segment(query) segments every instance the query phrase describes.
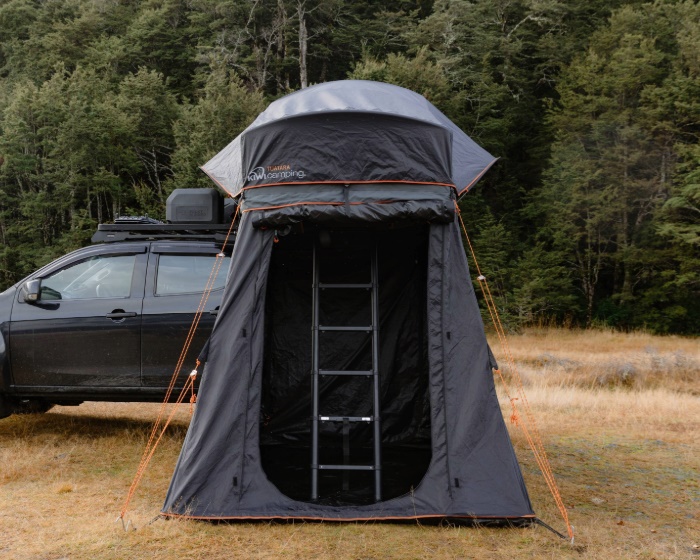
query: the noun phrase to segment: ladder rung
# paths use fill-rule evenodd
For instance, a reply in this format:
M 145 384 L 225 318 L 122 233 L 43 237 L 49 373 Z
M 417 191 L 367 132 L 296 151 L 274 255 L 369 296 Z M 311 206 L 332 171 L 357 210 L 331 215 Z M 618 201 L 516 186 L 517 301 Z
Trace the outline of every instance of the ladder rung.
M 318 469 L 323 470 L 344 470 L 367 471 L 372 471 L 376 470 L 375 466 L 371 465 L 318 465 Z
M 327 288 L 336 289 L 370 289 L 374 286 L 370 283 L 320 283 L 319 288 L 323 289 Z
M 319 370 L 319 375 L 344 376 L 371 376 L 375 373 L 371 370 L 363 371 L 339 370 Z
M 359 331 L 372 332 L 372 326 L 319 326 L 319 331 Z
M 343 492 L 349 491 L 349 471 L 373 472 L 375 502 L 382 501 L 381 478 L 381 433 L 379 339 L 380 322 L 379 316 L 378 253 L 376 241 L 370 256 L 370 278 L 359 282 L 351 276 L 333 278 L 341 282 L 321 282 L 319 243 L 314 243 L 313 251 L 312 348 L 312 371 L 311 484 L 311 499 L 315 502 L 319 497 L 319 471 L 343 471 Z M 350 376 L 372 378 L 371 386 L 372 410 L 362 409 L 353 412 L 371 412 L 369 416 L 321 416 L 321 401 L 320 380 L 321 376 Z M 365 333 L 363 339 L 369 338 L 371 344 L 372 362 L 369 370 L 321 370 L 320 359 L 320 347 L 324 332 L 348 332 Z M 336 323 L 344 321 L 328 320 L 336 325 L 321 325 L 320 312 L 322 296 L 321 292 L 326 289 L 366 290 L 370 296 L 368 301 L 372 317 L 354 321 L 349 315 L 345 320 L 356 325 L 348 326 L 341 326 Z M 335 428 L 342 426 L 343 444 L 343 464 L 319 464 L 319 438 L 323 423 L 334 423 Z M 350 423 L 371 425 L 373 449 L 373 464 L 350 465 Z M 369 326 L 360 326 L 356 323 L 366 321 L 372 321 Z M 369 463 L 369 457 L 363 460 Z M 362 364 L 366 367 L 370 364 Z
M 349 422 L 371 422 L 375 420 L 372 416 L 365 416 L 361 417 L 357 416 L 319 416 L 319 421 L 332 422 L 342 422 L 347 420 Z

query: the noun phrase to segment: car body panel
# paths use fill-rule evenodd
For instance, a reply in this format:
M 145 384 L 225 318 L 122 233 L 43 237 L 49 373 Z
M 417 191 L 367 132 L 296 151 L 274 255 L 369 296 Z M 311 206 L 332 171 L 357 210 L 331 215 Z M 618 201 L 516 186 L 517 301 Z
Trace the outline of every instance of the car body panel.
M 0 394 L 12 399 L 39 398 L 46 402 L 69 403 L 81 400 L 128 401 L 162 401 L 180 356 L 202 296 L 202 291 L 164 296 L 155 294 L 157 264 L 161 254 L 205 255 L 212 257 L 220 253 L 220 244 L 205 241 L 171 242 L 130 241 L 94 245 L 72 252 L 41 268 L 0 295 Z M 136 255 L 129 297 L 81 296 L 74 299 L 43 299 L 36 303 L 25 303 L 20 288 L 28 280 L 45 279 L 85 259 L 126 254 Z M 182 385 L 209 335 L 215 319 L 215 313 L 223 294 L 223 289 L 216 289 L 209 295 L 177 384 Z M 219 273 L 225 276 L 228 271 L 224 267 Z
M 214 244 L 153 243 L 149 259 L 148 271 L 143 308 L 142 338 L 143 344 L 142 380 L 144 386 L 167 386 L 172 377 L 177 361 L 173 362 L 172 357 L 179 359 L 189 334 L 196 311 L 202 304 L 202 312 L 196 329 L 189 344 L 183 367 L 179 375 L 178 384 L 183 384 L 190 372 L 198 354 L 206 342 L 214 324 L 216 312 L 223 296 L 223 288 L 213 290 L 205 301 L 202 296 L 203 291 L 193 291 L 163 295 L 157 293 L 159 262 L 165 256 L 200 256 L 208 258 L 204 263 L 206 275 L 210 275 L 214 258 L 221 252 Z M 219 285 L 228 271 L 226 263 L 222 263 L 218 268 Z
M 134 255 L 135 261 L 129 297 L 81 298 L 43 301 L 33 304 L 17 300 L 12 311 L 10 330 L 10 344 L 13 384 L 21 386 L 92 386 L 99 387 L 120 386 L 139 387 L 141 374 L 141 313 L 144 289 L 147 252 L 147 245 L 136 245 L 132 247 L 122 247 L 119 252 L 110 251 L 107 255 Z M 87 251 L 63 262 L 63 268 L 103 254 Z M 45 270 L 40 279 L 61 268 Z

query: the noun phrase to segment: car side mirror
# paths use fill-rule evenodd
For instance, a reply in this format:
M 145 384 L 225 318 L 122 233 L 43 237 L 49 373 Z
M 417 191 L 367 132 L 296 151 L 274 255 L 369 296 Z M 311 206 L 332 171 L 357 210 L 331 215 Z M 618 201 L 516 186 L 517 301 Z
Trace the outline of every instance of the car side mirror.
M 33 279 L 25 282 L 21 287 L 21 292 L 22 298 L 25 302 L 30 303 L 36 303 L 40 301 L 41 297 L 41 279 Z

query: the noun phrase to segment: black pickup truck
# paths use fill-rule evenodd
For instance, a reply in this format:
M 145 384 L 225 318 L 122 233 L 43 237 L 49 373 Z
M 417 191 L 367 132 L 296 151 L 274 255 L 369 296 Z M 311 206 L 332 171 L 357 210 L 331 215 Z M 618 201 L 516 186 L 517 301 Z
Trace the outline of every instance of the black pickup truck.
M 43 412 L 55 404 L 74 405 L 86 400 L 101 401 L 162 401 L 216 260 L 223 260 L 178 381 L 182 385 L 211 331 L 223 293 L 232 241 L 221 251 L 228 225 L 207 223 L 135 223 L 126 219 L 126 223 L 101 226 L 93 239 L 96 243 L 68 254 L 41 268 L 0 295 L 0 418 L 19 412 Z M 191 194 L 204 189 L 188 189 L 184 201 L 193 200 Z M 204 215 L 191 205 L 191 215 Z

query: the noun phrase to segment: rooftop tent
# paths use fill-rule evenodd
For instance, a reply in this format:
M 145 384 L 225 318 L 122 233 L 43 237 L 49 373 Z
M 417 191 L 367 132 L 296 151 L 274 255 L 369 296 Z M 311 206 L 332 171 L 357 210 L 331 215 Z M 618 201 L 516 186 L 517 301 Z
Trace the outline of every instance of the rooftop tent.
M 525 520 L 535 518 L 495 394 L 492 371 L 495 364 L 485 338 L 456 219 L 455 202 L 495 160 L 421 96 L 397 86 L 363 81 L 340 81 L 313 86 L 272 103 L 251 126 L 202 168 L 214 181 L 240 201 L 241 217 L 222 305 L 211 337 L 197 405 L 163 508 L 164 515 L 211 519 L 292 518 L 335 520 L 450 518 Z
M 349 80 L 320 84 L 283 97 L 270 105 L 250 126 L 204 166 L 203 170 L 222 188 L 233 196 L 240 194 L 242 190 L 268 184 L 369 183 L 397 182 L 452 185 L 460 196 L 469 189 L 494 162 L 495 158 L 479 146 L 422 96 L 401 87 L 369 81 Z

